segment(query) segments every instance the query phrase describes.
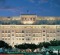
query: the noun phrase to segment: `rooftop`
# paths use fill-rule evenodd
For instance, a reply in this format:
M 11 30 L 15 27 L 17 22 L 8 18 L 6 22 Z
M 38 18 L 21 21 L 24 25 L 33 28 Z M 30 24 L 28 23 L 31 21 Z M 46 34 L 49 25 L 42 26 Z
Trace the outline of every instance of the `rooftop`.
M 33 18 L 35 16 L 37 16 L 36 19 L 36 23 L 35 21 L 32 25 L 60 25 L 60 17 L 43 17 L 35 15 L 37 14 L 20 14 L 22 15 L 18 17 L 0 17 L 0 25 L 14 25 L 12 24 L 17 25 L 27 25 L 22 23 L 21 22 L 21 18 L 22 20 L 21 16 L 24 16 L 25 16 L 25 19 L 27 15 L 28 16 L 32 16 L 31 17 L 27 17 L 27 18 L 31 18 L 32 17 Z M 27 22 L 26 20 L 24 21 Z M 28 19 L 31 20 L 29 22 L 32 20 Z M 30 24 L 29 23 L 29 25 L 30 25 Z

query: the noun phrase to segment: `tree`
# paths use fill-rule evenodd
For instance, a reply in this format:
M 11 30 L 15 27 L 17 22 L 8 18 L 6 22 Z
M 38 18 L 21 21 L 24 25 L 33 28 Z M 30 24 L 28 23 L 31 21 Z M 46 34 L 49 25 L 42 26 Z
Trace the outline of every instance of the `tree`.
M 36 49 L 37 47 L 37 45 L 33 44 L 25 44 L 27 43 L 23 44 L 15 45 L 15 48 L 22 49 L 28 49 L 28 48 L 32 49 Z
M 48 42 L 43 42 L 43 46 L 46 48 L 48 48 L 50 45 L 50 43 Z
M 49 42 L 42 42 L 38 44 L 38 47 L 41 48 L 44 46 L 46 48 L 47 48 L 51 45 L 50 44 Z
M 54 40 L 50 41 L 51 46 L 59 46 L 60 44 L 60 40 Z
M 0 41 L 0 48 L 7 48 L 5 49 L 11 48 L 9 49 L 13 48 L 10 46 L 5 42 L 1 40 Z

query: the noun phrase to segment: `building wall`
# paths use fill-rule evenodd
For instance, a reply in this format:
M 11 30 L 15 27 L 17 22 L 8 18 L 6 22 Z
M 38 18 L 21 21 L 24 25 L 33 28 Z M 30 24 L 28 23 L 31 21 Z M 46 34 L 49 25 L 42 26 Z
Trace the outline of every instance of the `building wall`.
M 60 25 L 0 25 L 0 40 L 2 40 L 13 46 L 16 44 L 29 43 L 33 43 L 37 44 L 41 42 L 45 42 L 44 41 L 48 42 L 55 39 L 58 40 L 60 40 Z

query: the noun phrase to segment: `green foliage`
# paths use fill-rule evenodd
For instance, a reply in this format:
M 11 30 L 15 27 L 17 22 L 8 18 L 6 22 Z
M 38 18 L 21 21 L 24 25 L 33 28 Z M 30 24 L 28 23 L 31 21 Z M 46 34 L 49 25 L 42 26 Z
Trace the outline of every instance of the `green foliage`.
M 46 48 L 47 48 L 51 45 L 50 44 L 49 42 L 41 42 L 43 43 L 39 43 L 38 47 L 40 48 L 44 46 Z
M 1 40 L 0 41 L 0 48 L 4 48 L 9 49 L 7 48 L 12 49 L 12 47 L 10 46 L 5 42 Z
M 41 48 L 44 46 L 46 48 L 48 48 L 50 46 L 60 46 L 60 40 L 53 40 L 49 42 L 42 42 L 38 44 L 38 47 Z
M 49 42 L 42 42 L 37 45 L 33 44 L 25 44 L 27 43 L 23 44 L 15 45 L 16 48 L 21 49 L 26 49 L 30 48 L 31 49 L 42 48 L 43 47 L 48 48 L 50 46 L 60 46 L 60 40 L 53 40 Z
M 60 40 L 52 40 L 54 41 L 50 41 L 51 46 L 60 46 Z
M 33 49 L 37 48 L 37 45 L 33 44 L 25 44 L 27 43 L 23 44 L 15 45 L 16 48 L 23 49 L 29 49 L 27 48 Z

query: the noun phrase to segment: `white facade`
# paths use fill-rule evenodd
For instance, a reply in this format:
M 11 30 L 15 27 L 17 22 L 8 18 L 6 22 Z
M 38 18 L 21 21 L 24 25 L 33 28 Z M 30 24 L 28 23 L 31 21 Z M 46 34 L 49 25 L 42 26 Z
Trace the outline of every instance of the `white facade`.
M 25 17 L 24 19 L 18 19 L 22 21 L 23 24 L 25 24 L 25 25 L 14 25 L 13 23 L 12 25 L 0 25 L 0 40 L 2 40 L 13 46 L 17 44 L 22 44 L 22 43 L 35 43 L 36 44 L 40 43 L 40 42 L 44 42 L 45 41 L 45 42 L 48 42 L 55 39 L 55 40 L 60 40 L 60 25 L 32 25 L 32 23 L 36 22 L 37 16 L 33 16 L 33 19 L 29 19 L 29 15 L 28 18 L 26 20 L 24 20 L 27 17 L 23 16 L 22 18 Z M 32 23 L 31 22 L 30 23 L 26 21 L 31 21 L 32 20 Z M 27 23 L 24 23 L 24 22 L 27 22 Z M 32 17 L 32 16 L 30 18 Z M 27 25 L 26 25 L 27 24 Z
M 0 25 L 0 39 L 3 40 L 11 45 L 19 44 L 26 43 L 33 43 L 38 44 L 38 43 L 46 41 L 47 42 L 51 40 L 57 39 L 55 40 L 60 40 L 60 25 Z

